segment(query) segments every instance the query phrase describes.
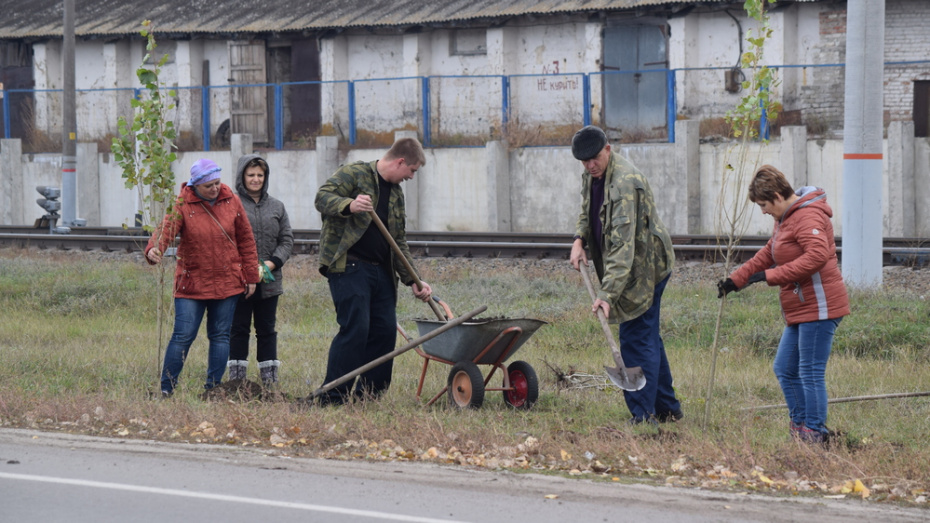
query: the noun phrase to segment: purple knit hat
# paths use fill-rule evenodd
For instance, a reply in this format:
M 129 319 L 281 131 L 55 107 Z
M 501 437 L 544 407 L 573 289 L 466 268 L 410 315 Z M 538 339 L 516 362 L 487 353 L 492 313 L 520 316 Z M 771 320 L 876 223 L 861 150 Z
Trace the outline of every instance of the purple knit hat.
M 190 180 L 188 183 L 189 186 L 194 186 L 203 184 L 220 178 L 221 168 L 214 162 L 208 159 L 201 159 L 194 163 L 190 170 L 191 176 Z

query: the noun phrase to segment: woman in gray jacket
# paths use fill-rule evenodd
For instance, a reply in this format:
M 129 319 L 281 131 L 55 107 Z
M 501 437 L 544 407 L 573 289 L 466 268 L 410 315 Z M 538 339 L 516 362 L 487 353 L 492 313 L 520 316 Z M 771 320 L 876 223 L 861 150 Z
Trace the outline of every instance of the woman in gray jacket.
M 270 387 L 277 383 L 280 363 L 277 353 L 277 333 L 275 329 L 278 298 L 283 292 L 281 268 L 290 256 L 293 245 L 293 235 L 286 210 L 282 202 L 268 194 L 268 179 L 270 170 L 266 161 L 258 155 L 244 155 L 238 161 L 236 188 L 251 224 L 260 262 L 268 268 L 254 294 L 248 299 L 241 297 L 236 308 L 231 329 L 228 380 L 244 380 L 247 375 L 249 339 L 253 317 L 257 342 L 257 359 L 262 386 Z

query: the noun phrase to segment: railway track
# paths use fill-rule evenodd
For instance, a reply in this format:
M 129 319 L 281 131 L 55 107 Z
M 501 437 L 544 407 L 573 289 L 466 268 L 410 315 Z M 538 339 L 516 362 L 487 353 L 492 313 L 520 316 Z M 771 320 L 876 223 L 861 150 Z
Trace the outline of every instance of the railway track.
M 466 257 L 533 258 L 568 258 L 571 246 L 571 234 L 539 233 L 446 232 L 413 231 L 407 234 L 409 245 L 414 255 L 420 257 Z M 72 228 L 71 234 L 51 234 L 46 230 L 23 226 L 0 226 L 0 247 L 31 247 L 46 249 L 123 252 L 139 252 L 145 245 L 148 236 L 140 229 L 93 227 Z M 883 243 L 883 261 L 885 265 L 904 265 L 923 266 L 930 265 L 930 239 L 904 238 L 886 238 Z M 687 236 L 672 236 L 677 258 L 684 260 L 713 261 L 721 259 L 716 237 L 708 235 L 691 235 Z M 295 230 L 294 252 L 300 254 L 313 254 L 317 252 L 319 229 Z M 746 236 L 736 248 L 738 257 L 743 260 L 752 256 L 769 238 L 760 236 Z M 838 239 L 838 251 L 842 257 L 842 242 Z

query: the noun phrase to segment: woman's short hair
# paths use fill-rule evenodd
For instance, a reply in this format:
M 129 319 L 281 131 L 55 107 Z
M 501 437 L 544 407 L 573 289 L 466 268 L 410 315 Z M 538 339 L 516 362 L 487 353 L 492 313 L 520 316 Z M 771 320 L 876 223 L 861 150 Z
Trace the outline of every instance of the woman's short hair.
M 749 186 L 749 198 L 753 203 L 766 202 L 773 202 L 778 193 L 785 199 L 787 199 L 795 192 L 782 172 L 770 165 L 763 165 L 756 172 Z
M 269 168 L 267 163 L 263 158 L 259 157 L 255 157 L 248 161 L 246 165 L 244 170 L 253 167 L 257 166 L 262 169 L 264 174 L 267 175 L 269 171 Z

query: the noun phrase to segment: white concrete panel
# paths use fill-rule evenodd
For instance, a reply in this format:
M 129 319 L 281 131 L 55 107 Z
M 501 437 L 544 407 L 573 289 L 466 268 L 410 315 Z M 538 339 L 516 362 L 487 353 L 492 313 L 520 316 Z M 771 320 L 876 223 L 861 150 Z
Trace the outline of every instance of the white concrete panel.
M 457 149 L 427 150 L 427 164 L 417 173 L 420 203 L 419 230 L 450 231 L 487 230 L 487 218 L 488 210 L 486 192 L 487 161 L 484 148 L 459 148 Z
M 512 202 L 511 200 L 513 230 L 525 232 L 565 233 L 570 234 L 574 232 L 581 205 L 581 175 L 585 168 L 573 157 L 568 147 L 539 147 L 512 150 L 510 156 L 511 186 Z

